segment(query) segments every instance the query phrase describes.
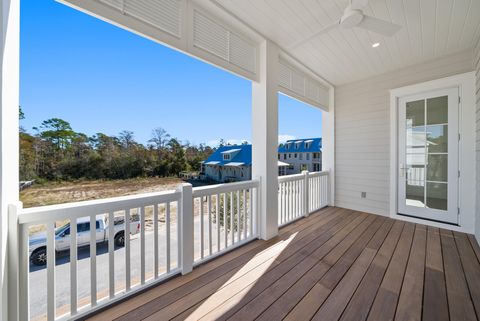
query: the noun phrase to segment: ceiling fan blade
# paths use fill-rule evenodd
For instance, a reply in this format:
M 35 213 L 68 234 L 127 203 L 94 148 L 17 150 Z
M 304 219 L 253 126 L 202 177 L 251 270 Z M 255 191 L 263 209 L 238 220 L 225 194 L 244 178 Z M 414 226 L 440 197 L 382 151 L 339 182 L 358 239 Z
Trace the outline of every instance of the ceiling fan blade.
M 356 26 L 385 36 L 392 36 L 400 30 L 401 26 L 390 22 L 373 17 L 365 15 L 361 23 Z
M 368 5 L 368 0 L 352 0 L 350 5 L 351 9 L 360 10 L 364 8 Z
M 289 49 L 294 49 L 300 46 L 318 36 L 322 34 L 326 33 L 332 29 L 333 29 L 339 26 L 340 24 L 340 20 L 339 20 L 334 23 L 313 34 L 306 38 L 298 41 L 289 46 Z

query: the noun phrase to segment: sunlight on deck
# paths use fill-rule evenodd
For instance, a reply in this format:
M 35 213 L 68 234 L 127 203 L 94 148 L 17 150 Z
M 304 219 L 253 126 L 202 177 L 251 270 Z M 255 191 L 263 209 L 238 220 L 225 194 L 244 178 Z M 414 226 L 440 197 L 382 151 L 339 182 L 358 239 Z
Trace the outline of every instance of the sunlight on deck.
M 271 265 L 291 243 L 299 232 L 293 234 L 287 239 L 277 243 L 259 253 L 250 260 L 236 273 L 212 295 L 207 299 L 188 316 L 185 320 L 199 320 L 205 317 L 209 319 L 216 318 L 211 314 L 221 310 L 214 309 L 220 306 L 227 307 L 237 305 L 242 299 L 261 277 L 264 273 L 268 271 Z M 152 320 L 156 317 L 154 313 L 148 320 Z M 233 294 L 235 294 L 227 300 L 224 299 Z M 230 285 L 227 289 L 226 285 Z

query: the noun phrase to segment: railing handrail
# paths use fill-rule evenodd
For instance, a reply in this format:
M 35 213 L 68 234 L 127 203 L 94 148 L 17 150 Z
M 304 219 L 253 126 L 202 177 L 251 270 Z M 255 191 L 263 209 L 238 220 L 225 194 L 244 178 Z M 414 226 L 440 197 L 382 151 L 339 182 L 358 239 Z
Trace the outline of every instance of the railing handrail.
M 299 174 L 286 175 L 278 177 L 278 181 L 279 183 L 284 182 L 298 180 L 305 178 L 303 173 L 299 173 Z M 317 172 L 308 172 L 308 176 L 310 177 L 314 177 L 325 176 L 329 174 L 329 171 L 321 171 Z
M 138 207 L 158 204 L 159 203 L 180 201 L 181 193 L 177 190 L 166 191 L 141 194 L 110 198 L 94 200 L 76 202 L 23 209 L 18 216 L 18 224 L 42 224 L 48 222 L 60 220 L 67 218 L 73 219 L 93 215 L 118 211 Z
M 302 173 L 299 174 L 296 174 L 280 176 L 278 177 L 278 181 L 279 183 L 298 180 L 304 179 L 304 174 Z
M 259 179 L 245 181 L 230 183 L 218 184 L 214 185 L 210 185 L 198 187 L 193 188 L 193 196 L 194 198 L 211 195 L 213 194 L 231 192 L 243 189 L 255 188 L 259 186 Z
M 327 176 L 329 175 L 329 171 L 321 171 L 317 172 L 309 172 L 309 177 L 316 177 L 323 176 Z

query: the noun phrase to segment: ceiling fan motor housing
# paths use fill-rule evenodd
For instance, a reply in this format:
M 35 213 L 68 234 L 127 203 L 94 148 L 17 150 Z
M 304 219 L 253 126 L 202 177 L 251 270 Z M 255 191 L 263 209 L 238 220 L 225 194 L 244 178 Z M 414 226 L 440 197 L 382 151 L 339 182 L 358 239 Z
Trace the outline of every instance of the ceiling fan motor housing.
M 361 10 L 355 9 L 351 9 L 349 6 L 345 11 L 340 21 L 340 24 L 342 28 L 352 28 L 360 24 L 364 17 L 363 13 Z

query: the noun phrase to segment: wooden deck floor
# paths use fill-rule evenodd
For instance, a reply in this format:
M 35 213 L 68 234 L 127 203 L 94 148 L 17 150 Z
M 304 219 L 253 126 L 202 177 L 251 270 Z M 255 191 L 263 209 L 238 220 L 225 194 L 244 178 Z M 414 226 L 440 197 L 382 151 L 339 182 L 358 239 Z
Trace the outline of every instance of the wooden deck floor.
M 178 277 L 93 316 L 91 320 L 258 320 L 430 320 L 434 321 L 451 320 L 478 320 L 480 316 L 480 249 L 472 236 L 359 212 L 338 208 L 328 208 L 281 229 L 279 236 L 269 241 L 255 241 L 197 268 L 190 274 Z

